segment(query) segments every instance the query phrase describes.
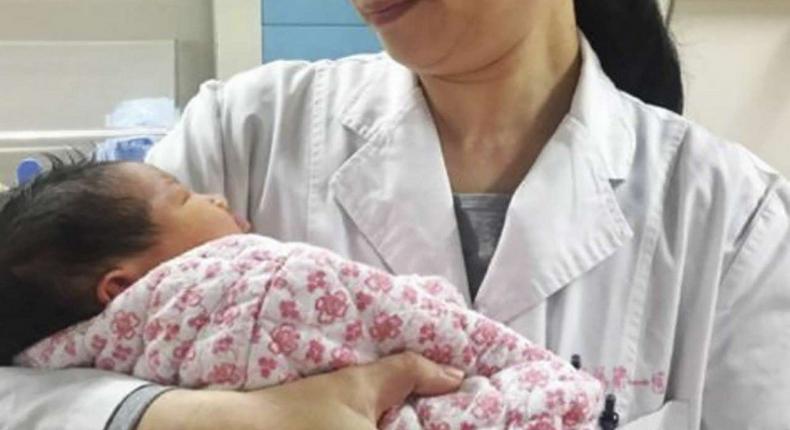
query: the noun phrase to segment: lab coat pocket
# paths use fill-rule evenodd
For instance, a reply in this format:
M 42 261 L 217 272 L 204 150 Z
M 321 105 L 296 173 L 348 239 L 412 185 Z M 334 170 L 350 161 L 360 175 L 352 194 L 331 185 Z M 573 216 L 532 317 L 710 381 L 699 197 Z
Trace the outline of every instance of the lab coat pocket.
M 679 430 L 690 429 L 688 421 L 689 420 L 687 403 L 682 401 L 671 401 L 664 404 L 661 409 L 655 412 L 637 419 L 622 427 L 621 430 Z

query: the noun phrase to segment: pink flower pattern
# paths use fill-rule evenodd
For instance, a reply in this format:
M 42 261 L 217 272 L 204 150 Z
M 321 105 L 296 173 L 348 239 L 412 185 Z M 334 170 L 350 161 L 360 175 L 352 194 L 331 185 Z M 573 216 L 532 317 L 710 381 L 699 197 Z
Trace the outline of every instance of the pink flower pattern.
M 357 320 L 347 325 L 345 333 L 344 340 L 347 343 L 352 343 L 352 344 L 362 338 L 363 334 L 363 324 L 361 320 Z
M 419 334 L 419 343 L 421 344 L 429 342 L 434 342 L 436 337 L 436 331 L 434 323 L 430 322 L 420 327 Z
M 307 355 L 307 359 L 318 365 L 324 362 L 323 357 L 325 349 L 324 344 L 317 340 L 311 340 L 308 347 Z
M 367 310 L 369 306 L 373 303 L 374 299 L 371 295 L 365 292 L 356 292 L 356 305 L 359 310 L 363 312 Z
M 207 387 L 250 390 L 294 380 L 317 372 L 372 362 L 381 356 L 409 349 L 439 363 L 461 368 L 478 381 L 458 393 L 410 400 L 406 405 L 391 411 L 381 423 L 384 429 L 474 430 L 515 428 L 532 430 L 593 429 L 601 396 L 601 384 L 593 377 L 577 371 L 549 352 L 534 345 L 508 328 L 466 309 L 456 288 L 440 278 L 398 277 L 306 245 L 281 243 L 260 236 L 242 235 L 211 242 L 157 268 L 118 298 L 98 317 L 36 344 L 22 355 L 24 363 L 49 368 L 88 366 L 127 373 L 163 384 L 176 384 L 191 388 Z M 657 372 L 652 378 L 644 378 L 645 389 L 662 393 L 666 388 L 666 374 Z M 624 366 L 614 370 L 611 384 L 618 389 L 634 384 Z
M 262 357 L 258 360 L 258 364 L 261 376 L 264 378 L 269 378 L 274 371 L 277 367 L 277 361 L 272 358 L 268 357 Z
M 195 356 L 195 352 L 193 348 L 193 341 L 186 341 L 174 349 L 173 355 L 176 360 L 182 361 L 189 360 L 193 360 Z
M 340 347 L 333 350 L 331 354 L 332 357 L 330 362 L 331 368 L 338 369 L 346 367 L 357 364 L 357 359 L 356 355 L 353 350 L 349 347 L 344 345 Z
M 129 340 L 135 336 L 136 329 L 141 323 L 141 318 L 136 314 L 132 312 L 119 311 L 115 315 L 111 327 L 112 332 L 117 338 Z
M 213 384 L 222 385 L 228 385 L 235 386 L 241 383 L 243 376 L 241 371 L 235 364 L 229 363 L 224 363 L 215 365 L 208 376 L 208 380 Z
M 180 295 L 176 306 L 181 310 L 191 307 L 196 307 L 200 305 L 203 298 L 201 294 L 193 288 L 189 288 Z
M 233 349 L 234 340 L 233 336 L 228 335 L 221 338 L 216 341 L 215 342 L 212 349 L 212 354 L 217 355 L 223 353 L 227 353 Z
M 272 333 L 272 341 L 270 344 L 269 348 L 272 353 L 289 356 L 298 349 L 301 336 L 294 325 L 285 323 L 274 329 Z
M 283 319 L 301 320 L 301 315 L 298 309 L 298 303 L 292 300 L 282 300 L 279 306 L 280 310 L 280 314 Z
M 328 292 L 316 301 L 315 307 L 318 312 L 318 321 L 322 324 L 332 324 L 335 320 L 344 318 L 349 307 L 347 296 L 345 292 L 340 290 L 338 290 L 333 293 Z
M 94 335 L 92 339 L 91 340 L 91 347 L 96 351 L 102 351 L 109 341 L 104 337 L 100 335 Z
M 319 289 L 327 289 L 326 273 L 322 271 L 311 272 L 308 276 L 307 286 L 308 292 L 313 292 Z
M 210 322 L 210 318 L 208 314 L 202 313 L 190 319 L 187 322 L 188 326 L 196 330 L 200 330 Z
M 375 272 L 371 273 L 369 277 L 365 280 L 365 284 L 367 285 L 370 290 L 377 292 L 384 293 L 388 293 L 392 289 L 393 285 L 391 277 L 382 272 Z
M 401 334 L 401 327 L 403 323 L 400 317 L 396 315 L 392 315 L 384 313 L 381 313 L 376 316 L 370 329 L 370 334 L 372 338 L 378 342 L 384 342 L 389 339 L 397 339 Z
M 453 353 L 452 347 L 449 345 L 434 344 L 431 348 L 428 349 L 422 354 L 426 357 L 439 364 L 449 365 L 452 363 Z

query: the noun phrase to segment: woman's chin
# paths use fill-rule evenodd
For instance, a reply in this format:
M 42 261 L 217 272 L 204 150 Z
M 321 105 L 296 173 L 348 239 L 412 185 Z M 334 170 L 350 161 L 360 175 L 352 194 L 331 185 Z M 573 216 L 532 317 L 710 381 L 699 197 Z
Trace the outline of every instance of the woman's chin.
M 443 65 L 448 56 L 447 53 L 452 51 L 451 47 L 444 47 L 445 43 L 427 44 L 423 43 L 423 37 L 413 34 L 399 34 L 381 35 L 381 39 L 385 49 L 390 56 L 396 61 L 418 74 L 441 74 Z M 441 35 L 437 35 L 437 39 L 441 37 Z

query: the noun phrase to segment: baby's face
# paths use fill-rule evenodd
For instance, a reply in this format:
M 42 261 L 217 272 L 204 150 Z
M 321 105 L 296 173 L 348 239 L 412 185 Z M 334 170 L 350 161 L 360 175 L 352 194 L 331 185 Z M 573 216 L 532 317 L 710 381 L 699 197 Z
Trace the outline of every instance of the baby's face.
M 225 199 L 217 196 L 194 193 L 171 176 L 154 167 L 138 163 L 120 165 L 140 192 L 148 199 L 151 205 L 153 222 L 158 227 L 157 244 L 150 252 L 152 267 L 177 256 L 207 242 L 230 235 L 244 233 L 250 230 L 249 223 L 231 212 Z

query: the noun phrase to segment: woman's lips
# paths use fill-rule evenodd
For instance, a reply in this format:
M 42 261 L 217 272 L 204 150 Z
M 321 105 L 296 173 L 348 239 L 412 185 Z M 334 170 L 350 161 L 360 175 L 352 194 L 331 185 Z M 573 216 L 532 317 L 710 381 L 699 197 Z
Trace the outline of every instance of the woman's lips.
M 364 10 L 363 14 L 367 21 L 376 26 L 382 26 L 395 21 L 405 14 L 410 9 L 416 4 L 418 0 L 391 0 L 378 2 L 372 4 Z

